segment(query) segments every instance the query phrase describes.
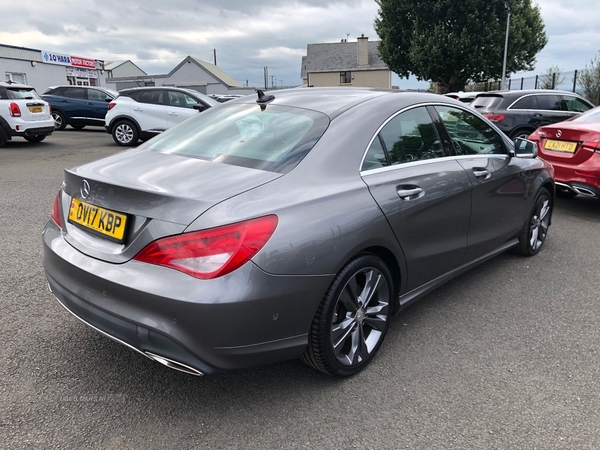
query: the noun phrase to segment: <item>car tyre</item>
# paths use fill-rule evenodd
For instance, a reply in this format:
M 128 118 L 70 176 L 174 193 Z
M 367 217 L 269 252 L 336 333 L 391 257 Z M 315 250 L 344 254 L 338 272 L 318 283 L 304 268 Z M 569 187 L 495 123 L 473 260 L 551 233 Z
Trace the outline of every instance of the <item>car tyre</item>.
M 54 120 L 55 125 L 55 129 L 61 131 L 59 130 L 64 130 L 66 126 L 67 125 L 65 116 L 60 112 L 58 111 L 52 111 L 52 116 Z
M 136 144 L 139 138 L 139 133 L 135 125 L 129 121 L 123 120 L 118 122 L 113 126 L 112 131 L 113 140 L 120 146 L 130 146 Z
M 38 143 L 42 141 L 46 138 L 47 135 L 39 135 L 35 136 L 24 136 L 24 139 L 32 143 Z
M 373 254 L 359 254 L 344 266 L 335 278 L 325 295 L 313 320 L 309 334 L 308 346 L 302 358 L 306 364 L 329 375 L 340 377 L 349 377 L 359 372 L 370 363 L 382 343 L 390 323 L 394 288 L 391 273 L 385 263 Z
M 549 192 L 546 188 L 541 188 L 538 192 L 531 212 L 523 228 L 519 237 L 519 244 L 515 247 L 515 251 L 520 254 L 528 256 L 536 255 L 541 249 L 546 239 L 551 220 L 553 205 L 553 199 Z
M 76 130 L 82 130 L 87 125 L 73 125 L 72 123 L 71 127 Z
M 0 148 L 5 146 L 7 143 L 7 138 L 5 133 L 1 125 L 0 126 Z

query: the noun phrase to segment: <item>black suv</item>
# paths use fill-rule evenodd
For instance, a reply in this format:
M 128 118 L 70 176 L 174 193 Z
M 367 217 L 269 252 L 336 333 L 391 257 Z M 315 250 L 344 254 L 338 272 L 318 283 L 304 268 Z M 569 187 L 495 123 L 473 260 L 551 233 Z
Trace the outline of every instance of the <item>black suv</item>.
M 108 107 L 108 102 L 118 96 L 116 92 L 103 88 L 98 87 L 80 86 L 55 86 L 47 89 L 42 98 L 51 105 L 56 130 L 63 130 L 67 124 L 71 125 L 74 129 L 82 129 L 87 125 L 104 126 L 104 120 Z
M 470 105 L 476 109 L 490 120 L 512 139 L 519 137 L 527 138 L 531 133 L 541 126 L 563 121 L 577 114 L 588 110 L 594 107 L 590 102 L 575 93 L 552 90 L 521 90 L 517 91 L 492 91 L 479 94 Z

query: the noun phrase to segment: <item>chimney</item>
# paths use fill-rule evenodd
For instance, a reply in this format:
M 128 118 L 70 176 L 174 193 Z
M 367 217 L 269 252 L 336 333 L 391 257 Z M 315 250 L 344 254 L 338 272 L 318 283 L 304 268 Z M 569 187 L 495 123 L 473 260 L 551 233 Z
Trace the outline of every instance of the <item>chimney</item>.
M 357 59 L 359 67 L 364 66 L 368 66 L 369 62 L 368 57 L 368 37 L 365 37 L 363 33 L 362 36 L 357 38 Z

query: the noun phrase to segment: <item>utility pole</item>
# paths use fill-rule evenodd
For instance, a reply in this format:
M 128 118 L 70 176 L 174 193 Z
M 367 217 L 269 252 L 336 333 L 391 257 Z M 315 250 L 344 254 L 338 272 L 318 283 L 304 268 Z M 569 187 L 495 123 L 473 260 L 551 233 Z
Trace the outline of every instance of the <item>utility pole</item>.
M 271 75 L 271 87 L 273 87 L 274 83 L 274 77 L 275 76 Z
M 265 66 L 264 69 L 264 84 L 265 90 L 268 90 L 268 66 Z
M 214 58 L 214 64 L 216 67 L 217 63 L 216 49 L 216 47 L 214 50 L 213 48 Z
M 508 1 L 505 1 L 505 7 L 507 10 L 507 23 L 505 41 L 504 56 L 503 60 L 502 79 L 502 89 L 506 89 L 506 71 L 507 53 L 509 33 L 510 21 L 510 14 L 511 16 L 510 7 Z

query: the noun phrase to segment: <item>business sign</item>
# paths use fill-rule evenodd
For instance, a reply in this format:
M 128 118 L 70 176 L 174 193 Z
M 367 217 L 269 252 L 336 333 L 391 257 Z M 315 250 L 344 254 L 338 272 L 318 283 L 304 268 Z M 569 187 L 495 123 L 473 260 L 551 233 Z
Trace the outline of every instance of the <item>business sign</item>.
M 98 74 L 96 70 L 84 69 L 71 67 L 67 67 L 66 69 L 66 73 L 67 77 L 69 76 L 81 78 L 98 78 Z
M 46 51 L 42 51 L 42 58 L 45 63 L 71 66 L 71 56 L 62 54 L 54 53 Z
M 42 51 L 42 58 L 45 63 L 77 67 L 81 67 L 89 69 L 95 69 L 96 65 L 95 60 L 91 59 L 68 55 L 50 52 L 46 51 Z
M 81 67 L 95 69 L 96 65 L 95 60 L 86 58 L 83 58 L 75 56 L 71 56 L 70 58 L 71 62 L 71 65 L 75 67 Z

